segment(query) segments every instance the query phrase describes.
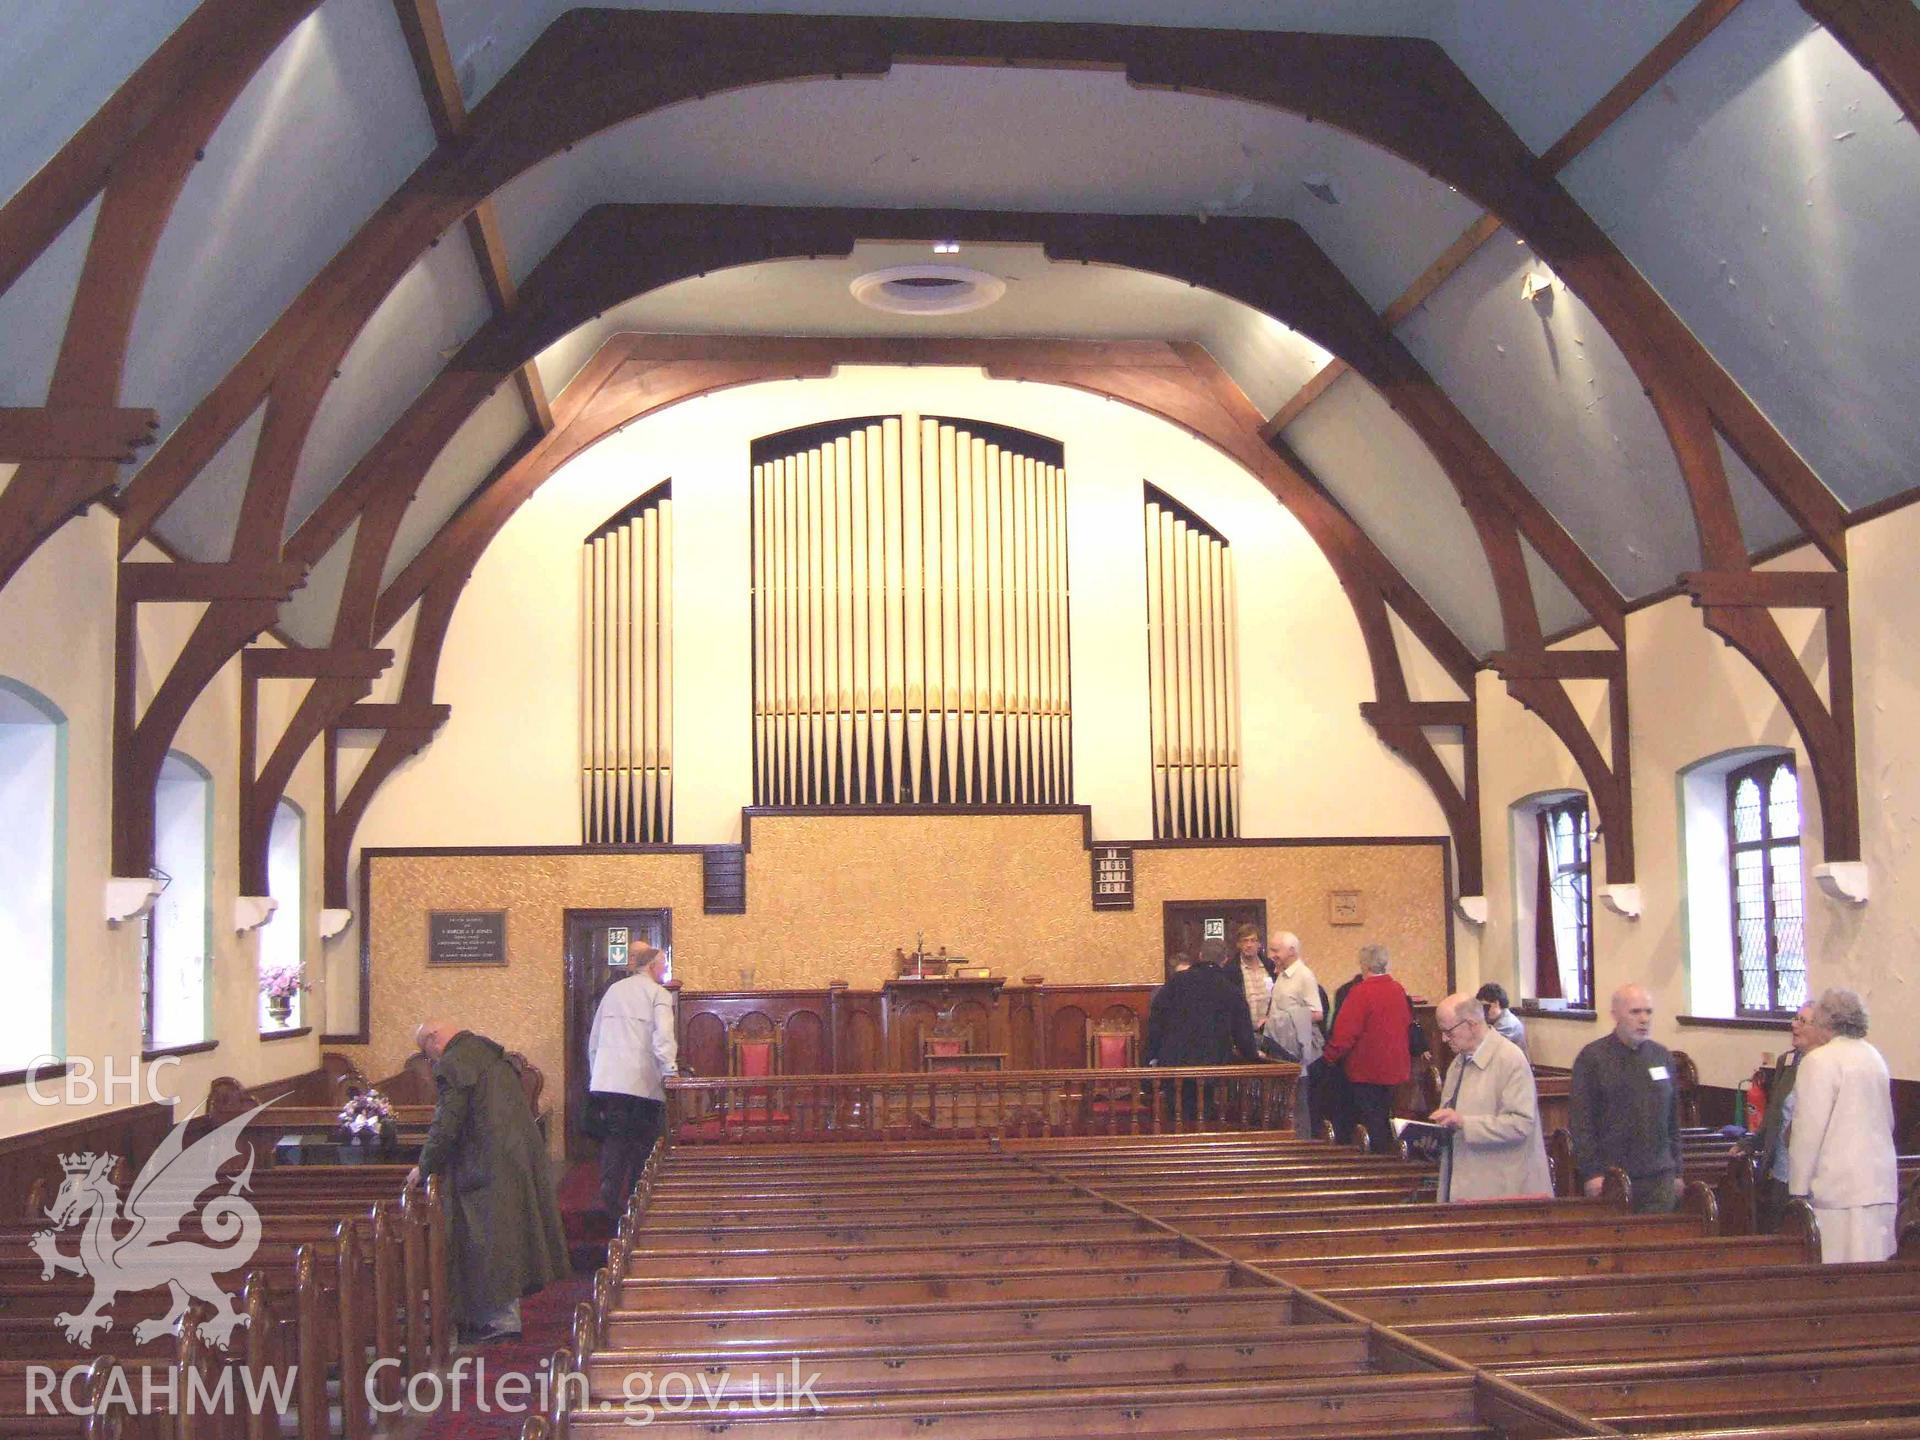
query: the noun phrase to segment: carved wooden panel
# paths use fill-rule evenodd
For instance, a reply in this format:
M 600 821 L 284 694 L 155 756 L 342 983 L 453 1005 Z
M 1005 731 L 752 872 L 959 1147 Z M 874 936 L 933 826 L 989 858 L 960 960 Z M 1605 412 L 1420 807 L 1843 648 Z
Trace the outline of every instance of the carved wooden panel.
M 796 1009 L 788 1017 L 784 1025 L 785 1047 L 785 1069 L 787 1074 L 816 1074 L 829 1072 L 827 1045 L 827 1029 L 822 1012 L 810 1009 Z
M 682 1066 L 700 1077 L 718 1077 L 727 1074 L 726 1025 L 713 1013 L 696 1013 L 681 1017 L 680 1053 Z

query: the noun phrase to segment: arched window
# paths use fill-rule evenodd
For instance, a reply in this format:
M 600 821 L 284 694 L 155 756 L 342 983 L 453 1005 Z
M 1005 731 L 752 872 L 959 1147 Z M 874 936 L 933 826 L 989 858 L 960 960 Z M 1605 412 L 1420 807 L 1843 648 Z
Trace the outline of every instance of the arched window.
M 6 957 L 7 1003 L 0 1007 L 0 1073 L 26 1069 L 45 1059 L 63 1057 L 65 1040 L 63 1016 L 65 717 L 49 700 L 24 686 L 0 676 L 0 838 L 6 856 L 0 864 L 0 956 Z
M 161 1050 L 200 1043 L 211 1037 L 209 967 L 212 950 L 211 886 L 213 785 L 209 773 L 190 758 L 175 751 L 164 758 L 156 790 L 155 863 L 165 886 L 148 918 L 145 974 L 145 1039 L 148 1050 Z
M 1736 1008 L 1740 1016 L 1773 1016 L 1795 1012 L 1807 997 L 1804 896 L 1801 868 L 1801 817 L 1797 776 L 1791 755 L 1772 755 L 1729 772 L 1725 790 L 1732 912 Z
M 270 921 L 260 931 L 260 1029 L 263 1034 L 299 1028 L 303 1023 L 305 983 L 304 866 L 304 816 L 297 806 L 284 800 L 278 804 L 270 832 L 268 854 L 269 892 L 278 903 Z
M 1531 797 L 1511 808 L 1520 994 L 1546 1008 L 1593 1008 L 1594 991 L 1591 861 L 1592 832 L 1586 795 L 1566 790 Z

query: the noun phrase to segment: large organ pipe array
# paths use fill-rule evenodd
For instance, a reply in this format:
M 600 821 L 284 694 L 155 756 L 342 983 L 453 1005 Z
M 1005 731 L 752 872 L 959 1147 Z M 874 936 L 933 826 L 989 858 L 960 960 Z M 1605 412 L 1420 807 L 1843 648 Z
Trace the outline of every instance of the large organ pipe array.
M 1233 566 L 1229 545 L 1195 516 L 1149 485 L 1146 489 L 1145 528 L 1154 834 L 1161 838 L 1226 838 L 1238 834 L 1239 796 L 1238 709 Z
M 658 486 L 595 530 L 583 546 L 582 589 L 583 661 L 581 668 L 582 831 L 584 843 L 610 845 L 664 843 L 672 838 L 672 505 L 669 485 Z
M 1065 483 L 1058 443 L 1001 427 L 908 414 L 851 420 L 768 437 L 754 444 L 752 477 L 755 800 L 762 805 L 963 804 L 1056 804 L 1072 797 Z

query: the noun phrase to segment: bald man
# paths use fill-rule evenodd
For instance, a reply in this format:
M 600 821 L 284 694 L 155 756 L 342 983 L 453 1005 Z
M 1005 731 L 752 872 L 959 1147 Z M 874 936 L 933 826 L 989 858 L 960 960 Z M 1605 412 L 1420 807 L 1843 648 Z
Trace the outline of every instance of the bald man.
M 415 1031 L 420 1050 L 431 1059 L 436 1095 L 435 1116 L 411 1181 L 444 1173 L 455 1314 L 465 1341 L 480 1342 L 516 1338 L 521 1334 L 520 1298 L 569 1273 L 567 1253 L 545 1148 L 517 1070 L 498 1043 L 446 1020 L 428 1020 Z
M 1651 1038 L 1655 1004 L 1646 988 L 1630 983 L 1617 989 L 1610 998 L 1613 1031 L 1583 1048 L 1573 1065 L 1570 1090 L 1570 1125 L 1577 1178 L 1587 1196 L 1599 1196 L 1609 1167 L 1624 1170 L 1631 1183 L 1632 1208 L 1637 1212 L 1663 1213 L 1677 1208 L 1682 1158 L 1677 1086 L 1671 1052 Z

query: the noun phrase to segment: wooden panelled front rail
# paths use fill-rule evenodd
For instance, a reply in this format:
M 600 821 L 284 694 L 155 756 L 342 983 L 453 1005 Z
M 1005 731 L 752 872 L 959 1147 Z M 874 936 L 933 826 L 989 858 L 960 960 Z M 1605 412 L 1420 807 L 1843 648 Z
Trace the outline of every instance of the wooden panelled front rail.
M 676 1079 L 668 1084 L 669 1137 L 672 1144 L 716 1144 L 761 1141 L 843 1141 L 998 1136 L 1139 1135 L 1290 1128 L 1297 1065 L 1271 1063 L 1218 1067 L 997 1071 Z

